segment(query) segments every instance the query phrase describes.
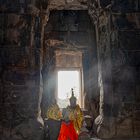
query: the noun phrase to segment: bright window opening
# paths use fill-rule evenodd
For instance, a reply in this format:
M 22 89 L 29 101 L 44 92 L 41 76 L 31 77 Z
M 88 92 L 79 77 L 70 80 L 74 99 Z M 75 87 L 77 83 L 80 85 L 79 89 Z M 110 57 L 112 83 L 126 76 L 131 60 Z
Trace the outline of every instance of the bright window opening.
M 80 103 L 80 99 L 79 101 L 80 97 L 80 72 L 78 71 L 58 71 L 58 104 L 60 108 L 64 108 L 68 106 L 69 104 L 69 99 L 71 96 L 71 90 L 73 87 L 75 95 L 77 99 L 77 103 Z

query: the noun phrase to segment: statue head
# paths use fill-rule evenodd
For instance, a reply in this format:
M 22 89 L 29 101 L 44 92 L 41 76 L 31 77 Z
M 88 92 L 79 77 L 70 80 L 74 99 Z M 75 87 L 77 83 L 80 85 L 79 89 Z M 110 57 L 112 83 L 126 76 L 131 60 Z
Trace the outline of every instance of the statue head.
M 74 93 L 73 88 L 71 90 L 72 94 L 70 98 L 70 105 L 71 107 L 75 107 L 76 106 L 76 102 L 77 100 L 75 96 L 74 97 Z

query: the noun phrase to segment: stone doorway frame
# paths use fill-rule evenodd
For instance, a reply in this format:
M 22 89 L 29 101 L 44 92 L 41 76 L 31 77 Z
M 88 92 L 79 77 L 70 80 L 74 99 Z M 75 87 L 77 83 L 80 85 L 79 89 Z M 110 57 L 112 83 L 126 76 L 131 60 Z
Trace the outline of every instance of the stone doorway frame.
M 108 117 L 107 115 L 106 117 L 106 112 L 104 110 L 106 106 L 104 105 L 108 104 L 108 102 L 107 98 L 105 98 L 108 91 L 112 99 L 113 99 L 112 89 L 111 84 L 112 84 L 112 80 L 110 77 L 109 82 L 109 86 L 105 86 L 104 83 L 104 79 L 107 77 L 104 77 L 104 73 L 103 68 L 104 67 L 101 62 L 101 45 L 99 43 L 99 24 L 99 14 L 101 11 L 100 3 L 98 1 L 97 5 L 99 6 L 95 7 L 92 7 L 90 4 L 90 6 L 83 9 L 81 8 L 74 8 L 74 7 L 69 9 L 69 7 L 66 8 L 65 6 L 55 7 L 57 6 L 51 7 L 51 9 L 48 8 L 44 13 L 43 11 L 43 16 L 45 13 L 44 23 L 42 27 L 42 34 L 44 34 L 44 27 L 46 26 L 49 19 L 49 15 L 51 11 L 56 10 L 87 10 L 88 13 L 92 21 L 95 28 L 96 36 L 96 43 L 97 51 L 98 69 L 98 84 L 100 92 L 99 115 L 99 119 L 100 117 L 103 121 L 101 125 L 104 123 L 105 119 L 110 120 L 110 124 L 104 124 L 110 129 L 106 131 L 108 131 L 109 135 L 111 132 L 110 127 L 110 125 L 115 120 L 111 120 L 112 116 Z M 112 112 L 112 105 L 113 100 L 109 103 L 111 107 L 107 110 L 111 110 L 109 111 Z M 110 16 L 108 13 L 107 22 L 110 20 Z M 110 44 L 108 44 L 108 51 L 110 51 Z M 110 59 L 109 61 L 109 67 L 111 67 L 111 61 Z M 106 43 L 109 43 L 110 38 L 108 38 L 108 42 Z M 108 137 L 110 137 L 112 136 L 108 135 Z M 99 129 L 102 131 L 102 128 Z M 111 74 L 111 70 L 110 68 L 110 72 Z M 109 60 L 110 58 L 110 56 L 109 55 Z M 106 21 L 107 20 L 103 21 L 106 22 Z M 43 35 L 42 39 L 44 37 Z M 107 23 L 102 23 L 105 24 Z

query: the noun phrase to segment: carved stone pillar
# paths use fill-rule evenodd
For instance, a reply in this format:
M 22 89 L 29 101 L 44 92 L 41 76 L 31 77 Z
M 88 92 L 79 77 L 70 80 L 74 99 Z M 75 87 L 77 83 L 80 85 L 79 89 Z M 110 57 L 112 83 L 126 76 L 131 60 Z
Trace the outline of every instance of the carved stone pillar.
M 110 25 L 110 13 L 106 11 L 106 12 L 102 10 L 98 2 L 92 2 L 94 3 L 90 3 L 89 11 L 89 15 L 90 15 L 93 22 L 95 24 L 96 34 L 97 53 L 98 59 L 98 85 L 100 89 L 100 115 L 96 118 L 95 123 L 97 126 L 97 133 L 99 137 L 104 138 L 109 138 L 113 136 L 115 132 L 113 129 L 114 129 L 113 125 L 114 123 L 114 119 L 112 115 L 113 100 L 112 81 L 112 67 L 111 54 L 110 35 L 111 30 Z

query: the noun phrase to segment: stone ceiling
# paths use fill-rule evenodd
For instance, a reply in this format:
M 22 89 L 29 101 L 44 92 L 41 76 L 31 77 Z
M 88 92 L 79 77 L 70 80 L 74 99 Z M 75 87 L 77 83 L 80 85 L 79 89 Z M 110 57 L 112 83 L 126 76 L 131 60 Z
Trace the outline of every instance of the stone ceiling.
M 48 2 L 49 8 L 49 9 L 60 10 L 64 9 L 69 10 L 87 10 L 88 6 L 87 5 L 87 0 L 51 0 Z

